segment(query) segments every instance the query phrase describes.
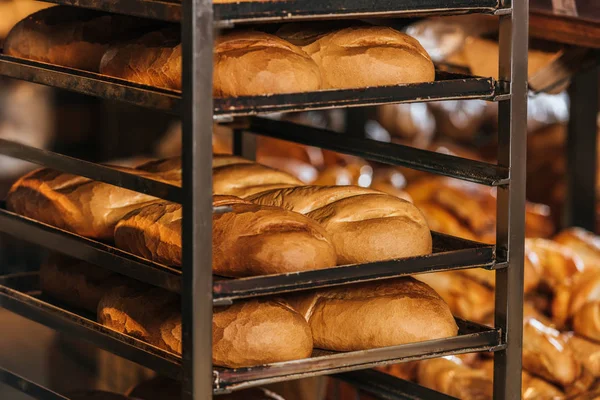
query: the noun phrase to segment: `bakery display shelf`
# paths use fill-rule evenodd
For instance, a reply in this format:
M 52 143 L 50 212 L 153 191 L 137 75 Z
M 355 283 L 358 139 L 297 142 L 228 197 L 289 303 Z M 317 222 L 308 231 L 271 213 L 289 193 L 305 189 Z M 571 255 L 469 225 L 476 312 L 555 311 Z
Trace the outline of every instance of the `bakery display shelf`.
M 468 13 L 478 13 L 497 14 L 510 12 L 510 8 L 502 7 L 499 0 L 380 0 L 373 2 L 362 0 L 284 0 L 280 1 L 245 1 L 222 4 L 213 4 L 214 20 L 217 25 L 226 26 L 236 23 L 303 20 L 316 19 L 386 17 L 463 14 Z M 146 0 L 45 0 L 46 2 L 94 9 L 123 14 L 175 22 L 179 22 L 181 18 L 181 2 L 176 0 L 168 1 Z
M 353 386 L 362 392 L 375 395 L 377 399 L 383 399 L 388 400 L 392 399 L 413 400 L 457 400 L 456 398 L 427 388 L 410 381 L 401 379 L 374 369 L 355 371 L 332 375 L 331 378 L 343 381 Z
M 437 233 L 433 233 L 433 253 L 428 255 L 362 264 L 350 265 L 318 270 L 234 279 L 218 278 L 213 281 L 213 304 L 218 305 L 229 304 L 236 300 L 245 298 L 332 286 L 425 273 L 477 267 L 490 268 L 495 267 L 495 247 Z M 181 292 L 181 270 L 147 260 L 98 241 L 92 240 L 13 213 L 4 209 L 0 209 L 0 231 L 61 253 L 111 270 L 141 281 L 176 292 Z
M 69 400 L 69 398 L 61 395 L 51 390 L 11 371 L 0 367 L 0 382 L 4 383 L 22 393 L 26 394 L 32 398 L 47 400 Z
M 277 382 L 364 369 L 402 362 L 438 357 L 448 355 L 484 351 L 495 351 L 505 348 L 499 330 L 458 319 L 459 334 L 455 337 L 360 351 L 344 352 L 334 352 L 315 350 L 310 358 L 270 364 L 256 367 L 235 369 L 217 368 L 213 371 L 215 392 L 227 392 Z M 175 378 L 180 378 L 181 368 L 181 357 L 147 344 L 134 338 L 109 329 L 94 321 L 92 316 L 65 307 L 42 295 L 39 289 L 39 275 L 35 273 L 24 273 L 0 277 L 0 306 L 41 324 L 77 337 L 144 366 Z
M 506 96 L 505 90 L 492 79 L 439 71 L 434 82 L 357 89 L 335 90 L 326 90 L 314 92 L 228 98 L 214 98 L 214 118 L 221 118 L 279 112 L 291 112 L 326 109 L 344 107 L 370 106 L 383 104 L 461 99 L 482 99 L 493 100 L 497 96 Z M 0 55 L 0 75 L 112 100 L 123 101 L 140 106 L 168 111 L 177 114 L 181 109 L 181 92 L 142 85 L 103 75 L 39 62 Z
M 451 155 L 429 151 L 403 145 L 381 142 L 319 128 L 310 127 L 289 122 L 252 116 L 244 126 L 244 130 L 249 132 L 293 142 L 357 156 L 368 160 L 400 166 L 491 186 L 505 185 L 509 183 L 509 173 L 508 168 L 475 160 L 471 160 Z

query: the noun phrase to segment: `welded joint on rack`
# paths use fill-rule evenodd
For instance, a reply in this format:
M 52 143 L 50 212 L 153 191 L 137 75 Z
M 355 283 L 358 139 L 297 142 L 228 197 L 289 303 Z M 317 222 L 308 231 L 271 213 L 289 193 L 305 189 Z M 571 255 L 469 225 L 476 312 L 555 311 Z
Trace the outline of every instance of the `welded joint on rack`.
M 502 16 L 511 15 L 513 11 L 512 7 L 507 7 L 509 8 L 501 8 L 496 10 L 493 14 L 495 16 Z
M 511 91 L 511 84 L 507 81 L 498 80 L 494 81 L 495 87 L 494 92 L 493 101 L 499 101 L 510 100 L 512 96 Z
M 496 262 L 490 269 L 492 270 L 496 270 L 508 268 L 509 265 L 507 261 L 506 263 L 505 261 L 503 262 Z

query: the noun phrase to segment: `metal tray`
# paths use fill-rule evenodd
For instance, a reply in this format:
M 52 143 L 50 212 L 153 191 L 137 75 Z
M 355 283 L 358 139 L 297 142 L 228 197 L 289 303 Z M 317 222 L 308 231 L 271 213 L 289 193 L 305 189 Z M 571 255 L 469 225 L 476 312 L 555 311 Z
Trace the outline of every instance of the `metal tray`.
M 283 1 L 253 2 L 245 2 L 213 5 L 216 23 L 226 23 L 281 21 L 333 18 L 362 18 L 383 16 L 387 17 L 446 14 L 483 13 L 495 13 L 509 10 L 501 8 L 498 0 L 405 0 L 401 1 L 387 0 L 380 0 L 373 2 L 362 0 L 285 0 Z M 174 22 L 181 21 L 181 2 L 173 1 L 139 0 L 116 0 L 107 2 L 102 0 L 45 0 L 57 4 L 70 5 Z
M 492 79 L 438 71 L 434 82 L 358 89 L 338 90 L 326 90 L 314 92 L 214 99 L 214 114 L 216 118 L 221 118 L 279 112 L 303 111 L 358 106 L 459 99 L 484 99 L 493 100 L 498 96 L 506 97 L 505 89 L 497 89 L 496 82 Z M 0 75 L 112 100 L 118 100 L 145 107 L 158 109 L 177 114 L 181 111 L 181 96 L 180 92 L 143 85 L 99 74 L 33 61 L 0 55 Z
M 496 351 L 504 348 L 499 330 L 457 319 L 459 330 L 459 336 L 444 339 L 427 341 L 403 345 L 359 351 L 338 353 L 316 350 L 310 358 L 270 364 L 251 368 L 228 369 L 224 368 L 216 368 L 214 372 L 214 392 L 227 392 L 276 382 L 369 368 L 402 362 L 432 358 L 448 355 L 482 351 Z M 41 298 L 39 291 L 39 277 L 36 272 L 0 277 L 0 306 L 27 318 L 57 330 L 74 335 L 81 339 L 154 370 L 175 378 L 180 378 L 181 370 L 181 357 L 147 344 L 136 339 L 113 331 L 95 322 L 91 316 L 55 305 L 50 299 Z
M 244 127 L 245 131 L 262 135 L 357 156 L 369 160 L 387 164 L 403 166 L 413 169 L 473 182 L 491 186 L 505 185 L 509 183 L 509 173 L 508 168 L 483 162 L 397 144 L 380 142 L 368 139 L 355 137 L 347 134 L 288 122 L 258 117 L 252 117 Z
M 217 277 L 213 284 L 213 301 L 215 305 L 225 305 L 244 298 L 325 287 L 432 272 L 478 267 L 495 268 L 495 246 L 483 244 L 433 232 L 433 254 L 371 263 L 342 266 L 325 269 L 283 274 L 231 279 Z M 89 239 L 13 213 L 0 208 L 0 231 L 24 240 L 50 249 L 103 267 L 141 281 L 176 292 L 181 292 L 181 269 L 164 265 L 150 261 L 101 242 Z

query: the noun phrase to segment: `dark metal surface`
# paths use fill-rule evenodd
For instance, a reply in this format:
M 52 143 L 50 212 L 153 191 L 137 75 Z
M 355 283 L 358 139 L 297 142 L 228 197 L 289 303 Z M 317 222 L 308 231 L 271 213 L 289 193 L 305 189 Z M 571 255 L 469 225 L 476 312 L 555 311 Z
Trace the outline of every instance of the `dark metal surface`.
M 173 185 L 139 176 L 111 167 L 85 161 L 63 155 L 46 150 L 40 149 L 4 139 L 0 139 L 0 154 L 17 158 L 76 175 L 83 176 L 88 178 L 167 200 L 178 203 L 182 203 L 182 192 L 181 188 Z
M 0 383 L 4 383 L 23 393 L 28 395 L 33 398 L 43 400 L 69 400 L 69 398 L 54 392 L 28 379 L 21 376 L 1 367 L 0 368 Z
M 500 330 L 507 347 L 503 350 L 496 353 L 494 359 L 494 399 L 501 400 L 521 399 L 521 375 L 522 367 L 524 260 L 526 149 L 527 131 L 527 69 L 528 41 L 522 39 L 528 37 L 528 1 L 512 0 L 505 0 L 506 5 L 512 3 L 513 11 L 511 16 L 500 17 L 500 31 L 499 78 L 504 81 L 510 81 L 512 94 L 510 99 L 499 102 L 498 149 L 498 163 L 511 171 L 509 185 L 497 188 L 497 224 L 496 241 L 500 254 L 506 254 L 508 267 L 496 271 L 495 302 L 495 327 Z
M 495 260 L 494 246 L 482 244 L 437 233 L 433 233 L 434 254 L 365 264 L 350 265 L 312 271 L 234 279 L 221 278 L 212 284 L 214 306 L 228 304 L 233 301 L 250 297 L 310 289 L 440 271 L 478 267 L 493 268 Z M 176 292 L 181 292 L 181 270 L 144 259 L 106 244 L 79 236 L 13 213 L 0 208 L 0 231 L 64 254 L 100 266 L 141 281 Z
M 363 18 L 381 16 L 392 16 L 479 13 L 493 13 L 500 8 L 497 0 L 410 0 L 399 2 L 392 0 L 379 0 L 375 2 L 370 2 L 363 0 L 286 0 L 269 2 L 245 2 L 214 5 L 215 21 L 225 21 L 229 23 L 271 21 L 278 21 L 304 19 L 348 18 Z M 101 0 L 45 0 L 52 3 L 76 6 L 138 16 L 177 22 L 181 17 L 181 3 L 174 1 L 136 0 L 114 0 L 109 2 Z
M 461 99 L 492 99 L 497 95 L 505 94 L 496 90 L 494 81 L 490 78 L 482 78 L 438 71 L 435 82 L 404 85 L 343 90 L 327 90 L 315 92 L 214 99 L 214 115 L 219 117 L 253 115 L 264 113 L 301 111 L 393 103 Z M 0 55 L 0 74 L 11 77 L 107 99 L 123 101 L 140 106 L 159 109 L 179 114 L 181 110 L 181 92 L 173 91 L 137 84 L 123 80 L 102 75 L 43 63 Z M 202 98 L 200 109 L 206 108 L 209 96 Z
M 403 145 L 381 142 L 318 128 L 309 127 L 288 122 L 256 117 L 250 119 L 246 130 L 267 136 L 353 155 L 370 160 L 388 164 L 404 166 L 409 168 L 492 186 L 505 185 L 509 180 L 508 168 L 487 163 L 434 152 Z
M 131 337 L 113 331 L 97 323 L 88 317 L 53 305 L 36 297 L 39 293 L 39 276 L 35 273 L 26 273 L 10 276 L 0 277 L 0 306 L 31 320 L 91 343 L 120 356 L 174 378 L 180 378 L 181 366 L 179 357 Z
M 181 288 L 180 270 L 151 262 L 103 243 L 88 239 L 21 216 L 0 208 L 0 231 L 35 244 L 45 247 L 57 252 L 104 267 L 113 271 L 130 277 L 172 291 L 179 292 Z
M 180 113 L 180 93 L 173 91 L 150 87 L 103 75 L 44 63 L 0 55 L 0 75 L 23 80 L 93 96 L 130 103 L 140 106 L 159 109 L 174 113 Z
M 577 75 L 573 78 L 569 92 L 570 96 L 570 117 L 568 129 L 566 159 L 567 165 L 565 178 L 567 186 L 564 213 L 564 227 L 578 226 L 593 232 L 596 232 L 596 185 L 597 163 L 597 129 L 599 68 L 592 68 Z
M 359 389 L 365 392 L 376 396 L 377 399 L 388 400 L 458 400 L 455 398 L 424 387 L 412 382 L 397 378 L 388 374 L 375 370 L 365 370 L 363 371 L 355 371 L 332 375 L 331 377 L 346 382 Z
M 498 330 L 474 323 L 458 319 L 459 335 L 455 337 L 368 350 L 339 353 L 330 352 L 316 349 L 310 358 L 270 364 L 256 367 L 235 369 L 216 368 L 212 375 L 214 379 L 214 391 L 219 392 L 237 390 L 269 383 L 369 368 L 396 363 L 478 351 L 497 351 L 504 347 Z M 55 306 L 51 299 L 39 298 L 39 276 L 34 273 L 29 273 L 4 277 L 0 277 L 0 306 L 32 320 L 87 341 L 107 350 L 154 370 L 177 379 L 181 378 L 181 358 L 176 355 L 147 344 L 132 337 L 118 333 L 103 326 L 82 313 Z

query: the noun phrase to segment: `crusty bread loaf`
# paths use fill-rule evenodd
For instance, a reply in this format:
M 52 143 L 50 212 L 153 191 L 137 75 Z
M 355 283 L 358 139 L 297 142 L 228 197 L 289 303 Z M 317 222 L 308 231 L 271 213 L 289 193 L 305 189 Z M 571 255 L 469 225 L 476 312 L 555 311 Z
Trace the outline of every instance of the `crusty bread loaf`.
M 573 329 L 577 334 L 595 341 L 600 342 L 600 300 L 596 300 L 587 303 L 577 310 L 573 316 Z
M 126 278 L 111 271 L 88 263 L 53 253 L 40 267 L 40 287 L 44 293 L 71 306 L 91 312 L 96 313 L 99 301 L 106 291 L 111 287 L 125 282 Z
M 583 262 L 585 266 L 585 269 L 594 269 L 600 272 L 600 239 L 592 233 L 580 228 L 570 228 L 560 232 L 559 234 L 554 237 L 555 241 L 570 248 Z
M 272 299 L 260 299 L 236 303 L 234 305 L 215 309 L 213 317 L 213 363 L 218 366 L 231 367 L 247 367 L 308 357 L 312 351 L 312 338 L 306 321 L 284 301 Z M 98 307 L 98 321 L 113 330 L 132 336 L 173 353 L 181 354 L 181 321 L 179 296 L 157 288 L 122 286 L 113 289 L 102 298 Z
M 323 82 L 322 86 L 326 89 L 336 88 L 340 89 L 403 84 L 434 81 L 435 73 L 433 62 L 425 50 L 416 39 L 389 27 L 371 26 L 352 26 L 325 34 L 310 32 L 302 42 L 306 44 L 301 48 L 311 56 L 319 67 Z M 278 33 L 285 37 L 300 36 L 294 29 L 287 29 Z M 302 31 L 302 27 L 298 25 L 298 30 Z
M 561 328 L 576 315 L 586 304 L 600 301 L 600 276 L 594 271 L 587 270 L 582 273 L 576 274 L 568 281 L 564 284 L 558 286 L 555 290 L 552 306 L 553 321 Z M 585 312 L 579 316 L 579 322 L 584 322 L 583 316 Z M 593 319 L 588 322 L 593 322 Z
M 19 179 L 10 189 L 6 201 L 8 209 L 22 215 L 87 237 L 106 240 L 112 240 L 115 225 L 126 214 L 142 205 L 159 200 L 153 197 L 86 178 L 49 169 L 41 169 L 32 172 Z M 121 170 L 144 176 L 158 178 L 137 170 L 129 169 L 122 167 Z
M 596 378 L 600 377 L 600 345 L 599 343 L 588 340 L 577 335 L 572 332 L 568 332 L 561 335 L 562 338 L 568 345 L 577 360 Z
M 128 396 L 141 400 L 179 400 L 181 396 L 182 387 L 180 382 L 162 376 L 158 376 L 154 378 L 141 383 L 128 392 Z M 282 397 L 264 388 L 253 388 L 245 390 L 233 392 L 234 393 L 219 396 L 219 399 L 226 400 L 284 400 Z
M 489 315 L 493 312 L 494 306 L 494 295 L 493 291 L 477 282 L 464 276 L 457 271 L 444 272 L 423 274 L 415 275 L 415 278 L 431 286 L 444 300 L 449 306 L 453 314 L 461 318 L 482 323 L 487 322 Z
M 315 347 L 334 351 L 351 351 L 396 345 L 455 336 L 459 330 L 448 306 L 436 292 L 428 286 L 410 277 L 377 282 L 372 282 L 307 292 L 289 296 L 288 300 L 292 307 L 305 317 L 311 328 Z
M 321 79 L 319 69 L 312 59 L 299 48 L 273 35 L 256 31 L 234 31 L 216 39 L 214 53 L 213 82 L 213 94 L 218 97 L 246 96 L 311 91 L 321 89 Z M 102 59 L 100 69 L 101 73 L 145 84 L 177 90 L 181 90 L 181 44 L 179 31 L 175 28 L 169 28 L 164 30 L 150 33 L 132 43 L 120 44 L 109 49 Z
M 331 236 L 338 256 L 338 262 L 344 264 L 371 262 L 427 254 L 431 253 L 432 247 L 431 233 L 423 216 L 415 206 L 399 198 L 370 189 L 351 186 L 300 186 L 288 188 L 268 190 L 248 197 L 249 200 L 258 204 L 271 205 L 304 214 L 320 223 Z M 256 191 L 250 189 L 249 194 Z
M 248 196 L 252 194 L 265 191 L 270 189 L 302 185 L 302 182 L 288 173 L 280 171 L 255 163 L 249 163 L 239 162 L 239 157 L 221 157 L 214 163 L 213 172 L 213 193 L 218 194 L 240 196 Z
M 213 272 L 219 275 L 237 277 L 295 272 L 336 266 L 336 253 L 327 232 L 313 220 L 300 214 L 273 207 L 256 205 L 231 196 L 215 196 L 213 204 L 217 206 L 228 205 L 232 207 L 232 212 L 213 215 Z M 181 265 L 181 231 L 182 209 L 180 205 L 161 201 L 131 212 L 118 223 L 115 230 L 115 242 L 118 247 L 152 260 L 171 265 Z
M 101 58 L 111 43 L 136 37 L 145 30 L 157 24 L 155 22 L 122 15 L 113 15 L 101 12 L 65 6 L 58 6 L 39 11 L 31 15 L 20 22 L 12 29 L 4 43 L 4 53 L 11 56 L 29 59 L 68 67 L 98 72 Z

